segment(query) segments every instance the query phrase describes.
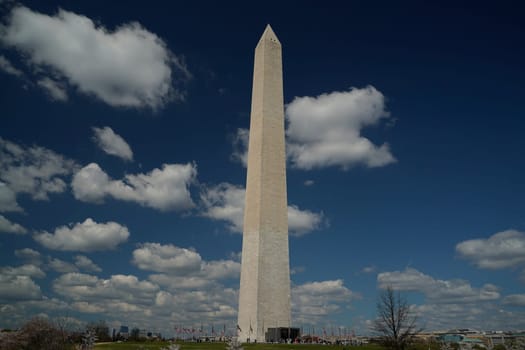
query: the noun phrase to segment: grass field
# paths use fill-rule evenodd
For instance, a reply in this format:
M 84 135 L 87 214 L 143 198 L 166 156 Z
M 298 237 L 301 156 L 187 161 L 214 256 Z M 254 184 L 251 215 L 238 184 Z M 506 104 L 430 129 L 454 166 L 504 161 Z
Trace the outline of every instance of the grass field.
M 316 344 L 245 344 L 243 346 L 244 350 L 324 350 L 337 349 L 341 350 L 345 349 L 358 350 L 380 350 L 381 348 L 375 345 L 371 345 L 352 347 L 337 346 Z M 143 342 L 141 343 L 127 342 L 121 343 L 109 343 L 96 345 L 95 349 L 100 350 L 104 349 L 109 350 L 137 350 L 141 349 L 148 350 L 157 350 L 167 346 L 170 343 L 159 342 L 151 343 Z M 225 343 L 202 343 L 184 342 L 179 344 L 181 345 L 181 350 L 225 350 L 227 346 Z
M 132 342 L 123 342 L 121 343 L 112 343 L 96 344 L 95 347 L 96 350 L 102 349 L 109 350 L 136 350 L 140 349 L 149 350 L 156 350 L 166 347 L 170 344 L 167 342 L 136 342 L 138 343 Z M 182 350 L 182 346 L 181 349 Z

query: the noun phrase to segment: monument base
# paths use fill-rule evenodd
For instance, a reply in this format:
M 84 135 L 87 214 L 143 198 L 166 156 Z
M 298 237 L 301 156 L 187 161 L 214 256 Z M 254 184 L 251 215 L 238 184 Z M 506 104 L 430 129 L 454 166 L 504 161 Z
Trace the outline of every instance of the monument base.
M 274 328 L 268 328 L 265 334 L 265 342 L 276 343 L 274 342 L 281 343 L 285 343 L 289 341 L 293 341 L 301 336 L 299 328 L 287 327 L 278 327 Z

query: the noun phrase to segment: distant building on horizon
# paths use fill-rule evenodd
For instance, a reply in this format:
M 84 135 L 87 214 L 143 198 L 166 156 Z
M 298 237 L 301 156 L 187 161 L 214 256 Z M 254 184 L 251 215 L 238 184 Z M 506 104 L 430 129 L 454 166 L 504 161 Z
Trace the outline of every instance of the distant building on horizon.
M 127 326 L 121 325 L 119 330 L 118 335 L 126 339 L 129 338 L 129 327 Z

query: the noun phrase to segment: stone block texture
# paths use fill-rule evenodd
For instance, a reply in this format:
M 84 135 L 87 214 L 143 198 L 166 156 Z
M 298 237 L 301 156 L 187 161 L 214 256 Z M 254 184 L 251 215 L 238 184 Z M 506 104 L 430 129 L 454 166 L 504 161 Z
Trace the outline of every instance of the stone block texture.
M 271 327 L 289 327 L 291 321 L 290 298 L 290 283 L 287 208 L 286 168 L 281 44 L 268 24 L 255 50 L 255 56 L 250 127 L 243 237 L 241 277 L 239 297 L 238 330 L 239 340 L 243 342 L 248 340 L 262 342 L 267 329 Z

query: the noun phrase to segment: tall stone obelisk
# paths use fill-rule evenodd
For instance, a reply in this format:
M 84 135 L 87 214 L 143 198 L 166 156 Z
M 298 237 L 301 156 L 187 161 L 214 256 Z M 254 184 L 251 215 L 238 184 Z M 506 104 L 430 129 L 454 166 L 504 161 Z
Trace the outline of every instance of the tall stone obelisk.
M 255 52 L 248 158 L 244 221 L 238 324 L 239 341 L 256 340 L 260 342 L 265 340 L 265 333 L 268 328 L 290 326 L 290 285 L 288 233 L 285 143 L 281 44 L 268 24 L 257 46 Z

